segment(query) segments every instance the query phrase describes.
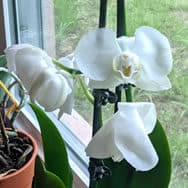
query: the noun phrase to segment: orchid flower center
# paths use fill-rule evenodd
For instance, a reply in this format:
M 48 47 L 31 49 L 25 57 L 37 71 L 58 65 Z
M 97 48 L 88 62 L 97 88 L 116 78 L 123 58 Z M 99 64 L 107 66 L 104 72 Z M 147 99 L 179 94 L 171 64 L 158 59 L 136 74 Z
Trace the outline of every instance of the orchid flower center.
M 127 77 L 131 77 L 137 73 L 141 70 L 141 65 L 139 57 L 135 54 L 130 52 L 126 52 L 122 54 L 121 54 L 118 59 L 119 59 L 118 65 L 119 64 L 118 68 L 123 74 L 123 76 Z

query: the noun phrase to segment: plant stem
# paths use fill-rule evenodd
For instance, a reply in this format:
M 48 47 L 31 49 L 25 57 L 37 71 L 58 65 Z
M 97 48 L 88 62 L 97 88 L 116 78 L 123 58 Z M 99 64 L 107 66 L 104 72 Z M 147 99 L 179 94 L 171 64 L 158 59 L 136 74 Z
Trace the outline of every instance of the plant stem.
M 92 136 L 96 135 L 95 134 L 102 125 L 102 106 L 99 95 L 98 94 L 99 90 L 95 89 L 93 91 L 94 100 L 93 117 L 93 125 Z M 89 166 L 90 176 L 90 183 L 89 188 L 95 188 L 95 187 L 97 183 L 93 178 L 93 173 L 95 170 L 95 163 L 97 162 L 96 159 L 92 158 L 90 158 Z
M 100 97 L 97 96 L 98 94 L 97 92 L 99 91 L 94 89 L 94 91 L 92 91 L 97 93 L 95 94 L 96 96 L 94 96 L 94 102 L 93 117 L 93 127 L 92 136 L 96 135 L 95 134 L 102 125 L 102 106 Z
M 126 22 L 125 5 L 125 1 L 123 0 L 117 0 L 117 37 L 126 36 Z M 126 101 L 127 102 L 132 102 L 132 98 L 131 85 L 127 84 L 124 84 L 124 85 L 122 88 L 120 84 L 120 86 L 116 87 L 117 91 L 118 100 L 120 103 L 121 99 L 122 90 L 123 88 L 125 89 Z M 128 171 L 128 176 L 126 177 L 125 181 L 131 182 L 132 177 L 133 173 L 133 168 L 127 163 L 128 166 L 127 169 L 129 172 Z M 117 102 L 115 105 L 115 109 L 116 111 L 118 110 L 117 106 Z M 119 87 L 120 92 L 119 90 L 118 92 L 118 88 Z
M 93 119 L 93 125 L 92 136 L 94 136 L 97 131 L 102 125 L 102 109 L 101 99 L 99 95 L 100 95 L 100 90 L 95 89 L 93 90 L 94 102 Z M 102 28 L 106 26 L 106 20 L 107 4 L 107 0 L 100 0 L 100 5 L 99 22 L 99 28 Z M 98 160 L 91 158 L 90 157 L 89 167 L 90 177 L 89 188 L 95 188 L 97 184 L 97 183 L 95 179 L 93 179 L 93 172 L 94 174 L 96 164 Z
M 106 19 L 107 5 L 107 0 L 100 0 L 100 8 L 99 23 L 99 28 L 102 28 L 106 26 Z
M 117 0 L 117 37 L 125 36 L 127 35 L 126 26 L 126 19 L 125 4 L 125 0 Z M 126 88 L 125 86 L 125 90 L 126 100 L 128 102 L 132 102 L 132 96 L 131 87 L 129 84 Z
M 132 98 L 132 92 L 131 87 L 129 84 L 125 90 L 126 100 L 128 102 L 132 102 L 133 101 Z
M 85 95 L 90 103 L 93 104 L 94 104 L 94 99 L 92 95 L 88 89 L 85 83 L 79 75 L 78 78 L 78 79 L 83 90 Z
M 126 33 L 126 22 L 125 7 L 125 0 L 117 0 L 117 37 L 123 36 L 124 35 L 125 37 Z
M 54 64 L 58 67 L 71 74 L 71 75 L 82 74 L 82 72 L 78 70 L 68 67 L 62 64 L 62 63 L 55 59 L 52 60 Z
M 125 5 L 125 0 L 117 0 L 117 37 L 126 36 L 126 22 Z M 123 87 L 120 85 L 118 86 L 117 86 L 115 90 L 116 90 L 116 94 L 118 98 L 117 102 L 115 104 L 114 108 L 114 112 L 117 112 L 118 108 L 118 102 L 121 102 L 122 89 L 125 88 L 126 100 L 127 102 L 131 102 L 132 100 L 131 87 L 129 84 L 127 87 Z
M 121 102 L 122 90 L 122 85 L 120 85 L 115 88 L 115 92 L 117 97 L 117 101 L 115 102 L 114 109 L 114 113 L 118 111 L 118 102 Z

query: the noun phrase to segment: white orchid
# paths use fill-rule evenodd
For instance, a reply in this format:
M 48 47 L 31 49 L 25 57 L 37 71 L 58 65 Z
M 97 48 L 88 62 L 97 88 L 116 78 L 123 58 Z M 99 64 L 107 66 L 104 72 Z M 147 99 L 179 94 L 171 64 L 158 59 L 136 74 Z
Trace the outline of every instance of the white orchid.
M 92 139 L 86 149 L 87 155 L 91 157 L 100 159 L 111 158 L 115 161 L 118 162 L 124 159 L 133 166 L 137 170 L 142 171 L 146 171 L 151 169 L 155 167 L 158 162 L 158 157 L 156 152 L 148 136 L 153 130 L 155 126 L 156 122 L 156 111 L 155 107 L 153 103 L 119 103 L 118 106 L 119 109 L 110 120 L 108 120 L 106 124 L 101 127 Z
M 72 91 L 72 90 L 65 76 L 63 76 L 62 72 L 57 71 L 55 68 L 50 68 L 44 69 L 40 74 L 37 79 L 32 85 L 31 90 L 30 88 L 29 94 L 32 100 L 36 100 L 39 104 L 45 108 L 45 111 L 54 111 L 54 110 L 62 107 L 66 101 L 68 96 Z
M 41 49 L 28 44 L 17 44 L 19 45 L 14 45 L 10 47 L 5 50 L 6 60 L 7 58 L 7 64 L 9 71 L 14 71 L 17 75 L 22 81 L 26 89 L 29 91 L 31 86 L 35 80 L 44 69 L 48 67 L 53 67 L 53 65 L 51 59 L 46 53 L 46 52 Z
M 52 62 L 52 58 L 48 56 L 46 52 L 41 49 L 28 44 L 20 44 L 18 45 L 14 45 L 6 49 L 5 53 L 7 60 L 9 71 L 14 71 L 21 80 L 22 81 L 30 96 L 33 101 L 37 101 L 40 105 L 44 107 L 46 111 L 51 111 L 60 108 L 59 117 L 63 114 L 63 108 L 68 96 L 72 90 L 67 74 L 62 71 L 56 69 Z
M 172 86 L 167 76 L 172 68 L 172 56 L 169 42 L 167 38 L 162 34 L 158 31 L 150 27 L 144 26 L 137 29 L 134 37 L 127 37 L 123 36 L 117 39 L 115 34 L 112 30 L 105 28 L 100 28 L 93 32 L 91 32 L 82 37 L 77 46 L 75 52 L 75 57 L 77 66 L 81 71 L 84 75 L 91 79 L 89 84 L 91 88 L 109 88 L 114 87 L 121 83 L 129 83 L 133 84 L 142 89 L 147 90 L 155 91 L 168 89 Z

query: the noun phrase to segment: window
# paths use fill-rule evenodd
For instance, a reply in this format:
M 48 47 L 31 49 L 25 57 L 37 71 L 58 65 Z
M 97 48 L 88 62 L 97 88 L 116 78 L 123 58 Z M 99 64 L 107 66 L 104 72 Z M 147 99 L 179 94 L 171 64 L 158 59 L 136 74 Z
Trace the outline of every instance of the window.
M 54 9 L 53 0 L 44 1 L 34 0 L 28 2 L 24 0 L 16 0 L 14 1 L 7 1 L 3 4 L 4 8 L 5 24 L 6 34 L 6 38 L 7 46 L 17 43 L 28 43 L 38 47 L 43 48 L 52 56 L 54 56 L 56 52 L 55 45 L 55 34 Z M 74 118 L 68 115 L 63 118 L 61 122 L 57 120 L 55 113 L 48 113 L 49 117 L 53 119 L 64 139 L 67 146 L 69 157 L 70 164 L 72 168 L 76 175 L 75 177 L 76 181 L 75 184 L 81 184 L 81 188 L 88 184 L 88 173 L 87 169 L 88 159 L 85 154 L 84 149 L 85 149 L 85 145 L 89 140 L 89 135 L 85 143 L 80 140 L 76 135 L 83 132 L 79 130 L 72 131 L 74 128 L 74 124 L 80 122 L 81 117 L 74 111 Z M 32 111 L 28 105 L 23 109 L 22 113 L 18 119 L 19 123 L 17 126 L 21 126 L 21 121 L 28 121 L 28 123 L 35 125 L 36 129 L 33 130 L 33 134 L 38 140 L 39 145 L 41 144 L 41 140 L 39 138 L 39 128 L 36 122 L 37 122 Z M 28 127 L 24 127 L 25 130 L 29 129 L 29 125 Z M 82 123 L 88 125 L 82 119 Z M 71 125 L 72 129 L 68 126 Z M 90 131 L 90 126 L 88 130 Z
M 43 42 L 42 23 L 42 19 L 38 19 L 42 17 L 41 6 L 41 1 L 36 0 L 28 1 L 23 0 L 19 0 L 14 2 L 14 6 L 16 10 L 15 14 L 18 27 L 16 27 L 18 34 L 18 42 L 21 43 L 29 43 L 35 46 L 39 46 L 39 47 L 43 48 Z
M 0 5 L 0 37 L 1 35 L 0 42 L 0 56 L 2 54 L 4 49 L 6 45 L 5 32 L 5 30 L 3 26 L 4 26 L 3 11 L 3 4 L 1 0 Z
M 134 90 L 134 98 L 138 101 L 153 101 L 157 106 L 159 117 L 167 133 L 172 154 L 173 170 L 171 183 L 171 187 L 187 187 L 188 148 L 186 144 L 188 136 L 187 121 L 188 107 L 188 90 L 186 86 L 188 79 L 187 72 L 188 68 L 187 64 L 188 34 L 187 13 L 188 1 L 182 0 L 162 1 L 154 0 L 146 1 L 128 0 L 127 3 L 127 27 L 128 35 L 133 35 L 136 28 L 142 25 L 151 25 L 167 35 L 171 42 L 174 55 L 174 70 L 170 75 L 173 86 L 171 90 L 159 93 L 146 93 L 142 91 Z M 74 51 L 74 49 L 80 37 L 85 33 L 97 27 L 98 23 L 98 19 L 99 1 L 73 0 L 34 0 L 30 1 L 22 0 L 3 0 L 4 14 L 4 20 L 0 19 L 0 25 L 5 21 L 6 40 L 7 46 L 14 43 L 25 42 L 44 48 L 51 56 L 58 58 L 65 56 Z M 83 92 L 79 89 L 79 85 L 75 82 L 75 110 L 72 117 L 65 115 L 60 123 L 52 113 L 48 114 L 57 124 L 67 144 L 73 169 L 78 173 L 85 184 L 88 184 L 88 179 L 87 164 L 88 160 L 84 152 L 84 148 L 91 136 L 91 128 L 86 121 L 92 124 L 92 107 L 85 98 Z M 108 13 L 108 25 L 115 30 L 116 17 L 115 19 L 116 9 L 115 0 L 109 0 Z M 31 121 L 35 121 L 28 107 L 23 112 Z M 107 106 L 106 110 L 107 114 L 111 114 L 112 109 Z M 80 126 L 75 126 L 75 122 L 79 122 Z M 5 43 L 0 41 L 0 46 Z M 3 33 L 1 26 L 0 33 Z M 0 1 L 0 11 L 2 4 Z M 103 118 L 108 118 L 108 115 Z M 82 119 L 79 114 L 83 117 Z

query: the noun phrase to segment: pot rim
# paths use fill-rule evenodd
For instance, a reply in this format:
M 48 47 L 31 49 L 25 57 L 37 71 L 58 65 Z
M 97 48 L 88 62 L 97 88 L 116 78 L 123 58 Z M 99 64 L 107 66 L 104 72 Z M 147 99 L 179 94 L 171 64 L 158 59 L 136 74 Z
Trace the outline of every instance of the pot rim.
M 33 146 L 33 152 L 31 157 L 27 163 L 19 169 L 16 171 L 12 173 L 2 177 L 0 177 L 0 181 L 3 180 L 5 180 L 17 175 L 21 173 L 27 168 L 28 168 L 28 165 L 29 167 L 34 159 L 35 161 L 36 156 L 38 152 L 38 151 L 37 147 L 38 148 L 37 144 L 32 136 L 26 132 L 21 130 L 16 130 L 16 132 L 22 135 L 23 135 L 27 136 L 30 140 Z

